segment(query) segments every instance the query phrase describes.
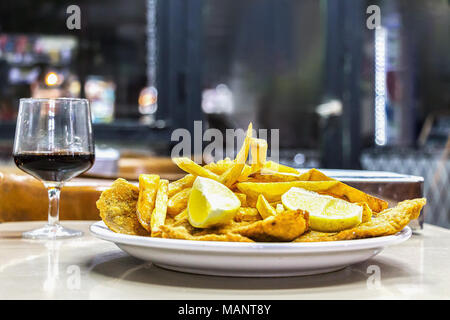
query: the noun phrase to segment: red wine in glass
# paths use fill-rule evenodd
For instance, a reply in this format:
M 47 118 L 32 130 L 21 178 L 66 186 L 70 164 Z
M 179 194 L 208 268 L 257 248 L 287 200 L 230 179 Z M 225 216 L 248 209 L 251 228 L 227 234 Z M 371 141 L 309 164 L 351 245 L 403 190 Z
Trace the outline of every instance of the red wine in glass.
M 20 99 L 19 111 L 17 121 L 13 155 L 16 165 L 22 170 L 43 182 L 48 191 L 49 201 L 48 223 L 44 227 L 22 233 L 23 237 L 33 239 L 54 239 L 81 236 L 83 232 L 65 228 L 59 224 L 59 204 L 60 190 L 65 182 L 88 170 L 93 165 L 95 158 L 90 109 L 88 100 L 84 99 L 63 98 L 53 99 Z
M 91 153 L 60 151 L 59 152 L 51 153 L 27 152 L 15 154 L 14 157 L 15 164 L 23 171 L 31 175 L 40 180 L 58 182 L 67 181 L 77 176 L 91 168 L 94 162 L 95 155 Z

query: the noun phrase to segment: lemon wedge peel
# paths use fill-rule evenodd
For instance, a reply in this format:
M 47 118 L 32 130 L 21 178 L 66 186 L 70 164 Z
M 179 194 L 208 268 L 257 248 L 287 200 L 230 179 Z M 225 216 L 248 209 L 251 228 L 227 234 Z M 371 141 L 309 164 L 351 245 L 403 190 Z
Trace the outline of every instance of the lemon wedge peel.
M 281 196 L 283 205 L 288 209 L 292 210 L 301 209 L 309 212 L 310 226 L 312 230 L 324 232 L 337 232 L 357 226 L 362 222 L 362 218 L 363 208 L 359 205 L 355 204 L 327 195 L 322 195 L 312 191 L 307 190 L 300 188 L 294 187 Z
M 265 198 L 261 193 L 258 197 L 256 205 L 256 207 L 262 218 L 265 219 L 271 216 L 275 216 L 277 213 L 276 211 Z
M 201 177 L 197 177 L 192 187 L 188 202 L 187 210 L 189 223 L 194 227 L 199 228 L 206 228 L 227 223 L 232 220 L 240 207 L 241 203 L 237 196 L 228 188 L 217 181 L 207 178 Z

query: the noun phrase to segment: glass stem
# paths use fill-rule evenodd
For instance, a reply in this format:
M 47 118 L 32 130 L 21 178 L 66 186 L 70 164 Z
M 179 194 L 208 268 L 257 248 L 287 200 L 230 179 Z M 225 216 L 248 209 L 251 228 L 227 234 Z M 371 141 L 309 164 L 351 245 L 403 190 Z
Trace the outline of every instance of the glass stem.
M 60 224 L 59 223 L 59 210 L 60 190 L 61 186 L 59 185 L 52 185 L 47 187 L 48 194 L 49 200 L 48 221 L 48 225 L 52 226 Z

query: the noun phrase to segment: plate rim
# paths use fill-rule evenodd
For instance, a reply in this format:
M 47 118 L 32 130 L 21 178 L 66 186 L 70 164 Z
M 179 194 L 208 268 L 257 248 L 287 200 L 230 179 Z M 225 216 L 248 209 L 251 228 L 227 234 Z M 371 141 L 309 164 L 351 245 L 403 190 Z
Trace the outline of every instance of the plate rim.
M 331 241 L 315 242 L 250 242 L 199 241 L 195 240 L 157 238 L 142 236 L 121 234 L 113 232 L 105 225 L 103 221 L 98 221 L 91 224 L 89 228 L 90 232 L 94 237 L 121 245 L 121 244 L 142 247 L 152 249 L 162 249 L 192 251 L 202 251 L 240 253 L 295 253 L 334 252 L 359 250 L 380 248 L 400 243 L 409 239 L 412 234 L 411 228 L 407 226 L 399 232 L 393 235 L 361 239 Z

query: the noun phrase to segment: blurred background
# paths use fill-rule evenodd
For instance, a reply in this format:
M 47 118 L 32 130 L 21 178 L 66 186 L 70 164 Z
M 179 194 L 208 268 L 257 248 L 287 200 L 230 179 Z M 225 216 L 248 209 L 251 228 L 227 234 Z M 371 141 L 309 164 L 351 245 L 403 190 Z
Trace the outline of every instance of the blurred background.
M 24 97 L 82 97 L 91 100 L 97 155 L 96 166 L 87 174 L 94 178 L 135 177 L 141 172 L 158 171 L 173 179 L 180 174 L 168 158 L 174 142 L 170 141 L 172 130 L 184 127 L 192 132 L 194 119 L 203 121 L 203 129 L 245 128 L 251 120 L 255 128 L 280 129 L 280 162 L 300 168 L 362 169 L 388 171 L 425 177 L 423 192 L 430 202 L 425 221 L 450 228 L 450 97 L 449 2 L 445 0 L 245 0 L 112 0 L 108 1 L 20 0 L 1 0 L 0 5 L 0 158 L 4 168 L 13 164 L 11 156 L 19 98 Z M 69 14 L 66 10 L 71 5 L 78 5 L 81 13 L 81 29 L 69 30 L 66 24 Z M 381 11 L 381 27 L 370 30 L 365 23 L 370 15 L 366 11 L 370 5 L 378 5 Z

